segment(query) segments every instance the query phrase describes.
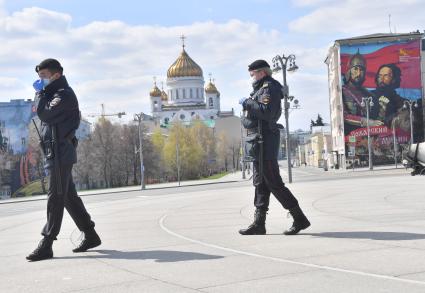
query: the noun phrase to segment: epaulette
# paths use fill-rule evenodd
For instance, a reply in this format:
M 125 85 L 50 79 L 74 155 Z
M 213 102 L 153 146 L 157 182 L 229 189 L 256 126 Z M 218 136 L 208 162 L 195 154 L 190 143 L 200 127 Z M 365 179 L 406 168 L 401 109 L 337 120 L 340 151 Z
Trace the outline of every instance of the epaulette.
M 262 87 L 263 88 L 267 88 L 269 85 L 269 83 L 267 82 L 265 82 Z

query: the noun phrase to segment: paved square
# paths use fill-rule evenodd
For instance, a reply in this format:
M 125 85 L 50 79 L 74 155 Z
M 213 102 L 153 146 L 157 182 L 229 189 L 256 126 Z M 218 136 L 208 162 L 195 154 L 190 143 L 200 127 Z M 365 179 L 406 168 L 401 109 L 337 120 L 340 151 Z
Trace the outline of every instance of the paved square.
M 285 236 L 280 233 L 291 225 L 291 220 L 273 198 L 267 220 L 267 236 L 240 236 L 237 231 L 251 222 L 253 214 L 253 187 L 249 181 L 244 181 L 207 185 L 92 195 L 83 197 L 104 243 L 97 249 L 83 254 L 73 254 L 71 250 L 78 241 L 80 233 L 66 213 L 59 240 L 54 243 L 54 259 L 29 264 L 24 257 L 34 249 L 40 238 L 39 232 L 45 220 L 45 200 L 0 204 L 0 292 L 292 292 L 425 292 L 425 177 L 413 177 L 405 170 L 394 170 L 339 172 L 300 167 L 294 170 L 294 183 L 289 185 L 312 223 L 311 227 L 296 236 Z

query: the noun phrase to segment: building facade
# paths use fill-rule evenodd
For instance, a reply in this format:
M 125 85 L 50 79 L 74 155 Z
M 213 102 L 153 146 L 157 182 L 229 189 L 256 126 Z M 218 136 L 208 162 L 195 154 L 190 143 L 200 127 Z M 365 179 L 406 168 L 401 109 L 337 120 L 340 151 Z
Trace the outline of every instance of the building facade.
M 31 99 L 16 99 L 9 102 L 0 102 L 0 198 L 7 198 L 11 196 L 22 187 L 40 178 L 38 170 L 39 164 L 39 148 L 37 135 L 32 120 L 33 119 L 36 125 L 40 126 L 40 121 L 37 116 L 36 111 L 36 103 Z M 77 136 L 80 140 L 88 137 L 91 132 L 91 124 L 83 118 L 77 131 Z
M 411 141 L 415 142 L 424 140 L 424 99 L 423 90 L 424 86 L 425 50 L 423 34 L 418 32 L 403 34 L 376 34 L 345 39 L 335 41 L 334 45 L 329 50 L 325 62 L 328 69 L 328 81 L 331 124 L 332 156 L 336 164 L 344 168 L 350 167 L 354 161 L 361 165 L 368 165 L 369 155 L 369 150 L 367 134 L 369 128 L 371 151 L 374 165 L 392 164 L 395 156 L 401 159 L 400 145 L 406 145 Z

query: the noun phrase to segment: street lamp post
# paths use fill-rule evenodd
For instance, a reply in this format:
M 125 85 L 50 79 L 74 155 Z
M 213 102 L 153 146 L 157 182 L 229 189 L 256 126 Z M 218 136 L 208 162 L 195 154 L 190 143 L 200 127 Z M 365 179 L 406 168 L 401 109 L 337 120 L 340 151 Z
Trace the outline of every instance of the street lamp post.
M 397 142 L 395 126 L 395 121 L 400 119 L 398 118 L 400 117 L 395 117 L 397 118 L 393 119 L 392 124 L 393 140 L 394 156 L 395 169 L 396 167 L 397 169 Z
M 141 128 L 144 115 L 144 113 L 142 112 L 138 114 L 135 114 L 134 117 L 134 121 L 138 122 L 138 126 L 139 142 L 139 146 L 140 146 L 138 151 L 140 156 L 140 160 L 141 178 L 141 190 L 143 190 L 146 188 L 145 183 L 144 172 L 143 153 L 143 148 L 142 133 Z
M 179 145 L 179 133 L 180 129 L 176 129 L 176 158 L 177 172 L 178 186 L 182 185 L 181 184 L 180 173 L 180 162 Z
M 288 165 L 288 179 L 289 183 L 292 183 L 292 176 L 290 144 L 289 121 L 289 114 L 290 102 L 288 102 L 289 92 L 289 88 L 287 84 L 286 77 L 286 71 L 292 72 L 297 71 L 298 67 L 295 63 L 296 56 L 292 54 L 288 56 L 282 54 L 282 56 L 278 55 L 272 59 L 273 65 L 273 71 L 276 72 L 282 71 L 283 79 L 283 86 L 282 90 L 284 99 L 284 114 L 285 118 L 286 138 L 285 136 L 286 142 L 286 153 Z M 289 69 L 287 66 L 289 61 Z
M 409 100 L 405 100 L 404 103 L 403 108 L 406 109 L 409 107 L 409 111 L 410 125 L 410 129 L 411 135 L 410 140 L 410 144 L 413 144 L 413 123 L 412 106 L 417 107 L 417 102 L 415 101 Z
M 245 166 L 245 161 L 244 163 L 245 155 L 244 144 L 243 137 L 244 139 L 243 133 L 242 116 L 243 115 L 241 112 L 241 128 L 240 126 L 241 132 L 241 158 L 240 163 L 241 161 L 242 175 L 242 179 L 246 179 Z
M 367 121 L 367 132 L 368 144 L 369 164 L 369 169 L 372 170 L 373 170 L 373 157 L 371 144 L 370 131 L 369 118 L 370 106 L 371 108 L 374 104 L 372 100 L 372 97 L 363 97 L 362 100 L 361 105 L 364 107 L 366 107 Z

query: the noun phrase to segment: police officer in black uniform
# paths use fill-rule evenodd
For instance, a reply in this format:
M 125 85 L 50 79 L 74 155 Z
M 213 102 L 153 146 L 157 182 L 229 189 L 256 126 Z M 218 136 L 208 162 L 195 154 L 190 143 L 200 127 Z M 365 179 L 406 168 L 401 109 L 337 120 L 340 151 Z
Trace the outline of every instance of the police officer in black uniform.
M 65 78 L 61 64 L 56 59 L 46 59 L 36 66 L 36 71 L 40 78 L 34 84 L 39 100 L 37 108 L 37 113 L 41 123 L 41 136 L 40 141 L 45 157 L 45 168 L 49 175 L 49 185 L 47 205 L 47 222 L 42 231 L 43 238 L 36 249 L 25 258 L 30 261 L 37 261 L 53 257 L 52 245 L 60 231 L 64 209 L 66 209 L 79 229 L 84 233 L 84 239 L 72 252 L 83 252 L 100 245 L 101 241 L 94 228 L 95 225 L 87 211 L 81 199 L 77 194 L 72 175 L 72 169 L 77 160 L 76 149 L 78 141 L 74 135 L 80 123 L 80 114 L 77 97 Z
M 239 233 L 243 235 L 257 235 L 266 234 L 265 222 L 270 200 L 270 192 L 274 195 L 284 208 L 288 209 L 294 220 L 292 227 L 283 233 L 286 235 L 295 235 L 300 231 L 309 227 L 310 223 L 304 214 L 299 205 L 297 200 L 288 188 L 285 186 L 279 173 L 278 154 L 280 139 L 280 135 L 279 126 L 277 122 L 281 115 L 282 110 L 281 105 L 281 100 L 283 97 L 282 87 L 280 83 L 271 77 L 272 72 L 268 63 L 263 60 L 256 60 L 248 67 L 253 83 L 253 91 L 248 99 L 241 99 L 240 103 L 247 114 L 243 121 L 244 127 L 248 129 L 248 132 L 261 132 L 263 142 L 262 155 L 258 151 L 253 164 L 253 183 L 255 190 L 254 204 L 256 208 L 254 221 L 248 228 L 239 230 Z M 262 158 L 262 164 L 259 163 Z

